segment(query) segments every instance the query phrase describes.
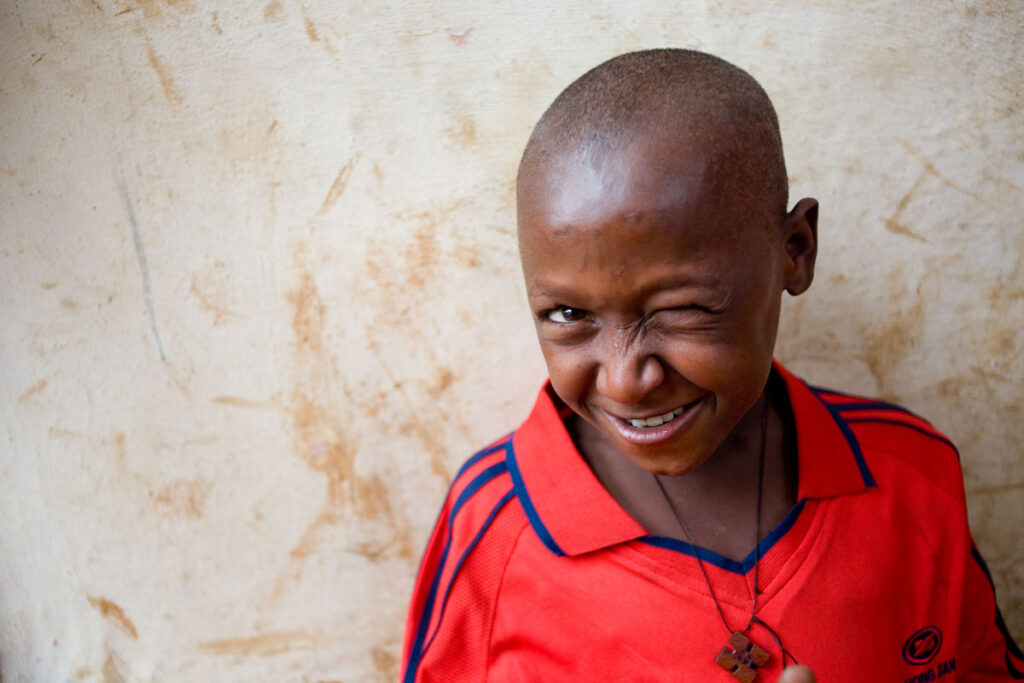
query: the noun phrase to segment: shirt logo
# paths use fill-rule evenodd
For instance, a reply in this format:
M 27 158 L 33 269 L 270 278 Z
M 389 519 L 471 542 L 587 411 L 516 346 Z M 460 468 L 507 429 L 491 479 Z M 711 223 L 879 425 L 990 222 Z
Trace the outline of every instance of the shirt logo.
M 942 644 L 942 634 L 939 628 L 934 626 L 927 626 L 915 632 L 906 642 L 903 648 L 903 658 L 911 665 L 924 665 L 932 661 L 939 651 Z

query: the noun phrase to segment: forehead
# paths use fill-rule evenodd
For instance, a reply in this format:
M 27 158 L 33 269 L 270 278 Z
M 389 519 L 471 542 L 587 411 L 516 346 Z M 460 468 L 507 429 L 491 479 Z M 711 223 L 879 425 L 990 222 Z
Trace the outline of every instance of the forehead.
M 601 228 L 616 225 L 625 230 L 631 225 L 658 225 L 662 230 L 734 234 L 755 224 L 763 226 L 763 209 L 768 200 L 737 170 L 744 165 L 715 135 L 682 133 L 673 135 L 638 135 L 620 144 L 589 144 L 551 154 L 523 169 L 517 190 L 520 245 L 525 252 L 534 240 L 597 239 L 607 232 Z

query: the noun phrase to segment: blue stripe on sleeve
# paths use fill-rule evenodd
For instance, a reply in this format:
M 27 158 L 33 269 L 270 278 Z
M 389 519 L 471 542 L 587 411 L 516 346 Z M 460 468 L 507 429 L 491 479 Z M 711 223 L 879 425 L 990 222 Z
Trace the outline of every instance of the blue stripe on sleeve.
M 1005 656 L 1005 660 L 1008 672 L 1014 680 L 1024 680 L 1024 671 L 1015 665 L 1011 656 L 1020 661 L 1024 661 L 1024 654 L 1014 640 L 1007 627 L 997 604 L 995 606 L 997 627 L 1005 639 L 1007 651 Z M 993 600 L 995 603 L 995 587 L 988 567 L 976 546 L 972 543 L 971 552 L 973 557 L 983 571 L 992 589 Z
M 460 495 L 453 505 L 448 520 L 448 537 L 424 605 L 414 641 L 411 648 L 404 683 L 413 683 L 420 662 L 425 651 L 423 646 L 426 634 L 431 618 L 441 575 L 445 566 L 451 546 L 451 533 L 456 515 L 467 501 L 482 487 L 508 470 L 506 462 L 502 460 L 479 473 Z
M 456 564 L 442 600 L 440 612 L 435 629 L 423 648 L 424 655 L 439 631 L 449 596 L 456 577 L 464 562 L 487 530 L 494 519 L 502 508 L 515 496 L 514 491 L 510 490 L 499 501 L 484 522 L 480 529 L 469 544 Z

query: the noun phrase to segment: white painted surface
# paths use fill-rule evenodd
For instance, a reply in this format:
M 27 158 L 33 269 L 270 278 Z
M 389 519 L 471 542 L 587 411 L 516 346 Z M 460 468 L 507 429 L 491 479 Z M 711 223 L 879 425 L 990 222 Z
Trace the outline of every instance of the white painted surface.
M 661 45 L 700 47 L 736 62 L 761 80 L 779 108 L 795 198 L 812 194 L 822 202 L 820 271 L 812 292 L 787 307 L 778 355 L 814 382 L 897 400 L 929 418 L 961 447 L 975 534 L 992 570 L 1011 629 L 1024 637 L 1024 421 L 1020 402 L 1024 369 L 1024 233 L 1019 229 L 1024 181 L 1024 13 L 1014 2 L 663 2 L 384 3 L 79 0 L 67 4 L 8 0 L 0 9 L 0 415 L 0 659 L 4 681 L 392 680 L 412 573 L 451 472 L 477 447 L 511 429 L 525 414 L 544 375 L 518 281 L 512 196 L 515 167 L 529 128 L 555 94 L 584 70 L 621 51 Z

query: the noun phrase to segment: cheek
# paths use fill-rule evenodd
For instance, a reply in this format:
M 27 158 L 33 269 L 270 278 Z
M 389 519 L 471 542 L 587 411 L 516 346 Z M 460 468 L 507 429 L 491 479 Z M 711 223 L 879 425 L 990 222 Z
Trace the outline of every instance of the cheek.
M 566 404 L 575 407 L 580 403 L 590 384 L 590 373 L 589 365 L 583 356 L 568 349 L 542 343 L 541 347 L 547 366 L 552 385 L 555 391 Z

